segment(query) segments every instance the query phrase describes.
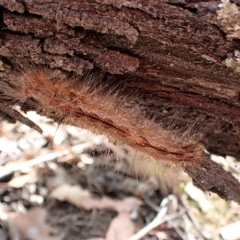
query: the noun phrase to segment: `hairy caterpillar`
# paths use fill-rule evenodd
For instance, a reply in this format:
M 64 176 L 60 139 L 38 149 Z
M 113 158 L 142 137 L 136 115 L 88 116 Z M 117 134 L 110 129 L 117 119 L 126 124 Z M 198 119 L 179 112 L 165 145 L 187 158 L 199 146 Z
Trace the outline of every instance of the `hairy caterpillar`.
M 158 159 L 176 164 L 180 162 L 201 162 L 202 150 L 198 144 L 189 143 L 181 136 L 171 136 L 167 130 L 148 118 L 144 117 L 140 107 L 133 109 L 133 105 L 131 97 L 123 97 L 120 93 L 99 84 L 95 84 L 93 79 L 82 80 L 72 79 L 68 80 L 54 77 L 49 70 L 44 69 L 40 69 L 33 72 L 28 72 L 23 75 L 23 83 L 22 87 L 18 93 L 18 98 L 31 97 L 39 102 L 42 107 L 42 111 L 48 115 L 53 111 L 65 123 L 87 128 L 99 133 L 104 133 L 111 138 L 125 142 L 130 146 L 151 156 Z
M 124 93 L 124 90 L 118 90 L 116 87 L 105 84 L 92 74 L 84 78 L 68 78 L 56 73 L 54 70 L 43 68 L 32 68 L 21 75 L 21 85 L 18 90 L 11 94 L 16 100 L 31 99 L 37 102 L 38 112 L 49 117 L 54 116 L 56 121 L 84 128 L 86 128 L 94 132 L 106 135 L 111 138 L 118 140 L 166 165 L 175 166 L 180 168 L 187 172 L 195 181 L 200 173 L 200 180 L 194 183 L 202 189 L 216 192 L 222 197 L 226 199 L 233 199 L 240 202 L 239 196 L 228 192 L 225 185 L 221 181 L 221 174 L 224 170 L 215 163 L 211 162 L 203 151 L 201 145 L 195 140 L 191 138 L 191 128 L 188 129 L 188 133 L 184 134 L 165 127 L 155 119 L 147 117 L 145 109 L 135 102 L 137 97 Z M 237 180 L 231 176 L 231 181 L 235 187 L 237 192 L 239 191 L 239 184 Z M 230 172 L 227 177 L 231 175 Z

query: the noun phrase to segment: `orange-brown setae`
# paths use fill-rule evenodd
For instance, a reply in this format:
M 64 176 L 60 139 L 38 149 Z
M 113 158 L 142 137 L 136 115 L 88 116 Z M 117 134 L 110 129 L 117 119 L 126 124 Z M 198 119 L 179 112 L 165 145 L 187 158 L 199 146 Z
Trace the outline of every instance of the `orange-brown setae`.
M 147 118 L 144 114 L 141 107 L 134 102 L 132 97 L 128 96 L 123 96 L 115 91 L 109 91 L 108 86 L 103 86 L 94 83 L 94 77 L 90 75 L 89 79 L 63 79 L 52 74 L 50 70 L 46 69 L 28 71 L 22 75 L 22 88 L 20 89 L 18 98 L 31 97 L 38 101 L 42 112 L 47 115 L 54 111 L 64 123 L 86 128 L 95 132 L 106 135 L 114 139 L 120 140 L 133 148 L 153 157 L 158 160 L 174 165 L 178 165 L 182 163 L 192 163 L 201 162 L 204 154 L 199 144 L 191 142 L 181 136 L 169 129 L 164 128 L 153 120 Z

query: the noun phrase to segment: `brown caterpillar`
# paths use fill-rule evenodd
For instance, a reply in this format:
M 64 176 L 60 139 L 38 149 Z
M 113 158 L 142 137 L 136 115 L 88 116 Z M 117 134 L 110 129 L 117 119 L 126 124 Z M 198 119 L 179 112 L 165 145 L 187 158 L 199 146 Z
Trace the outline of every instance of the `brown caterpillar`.
M 86 128 L 98 133 L 104 134 L 110 137 L 124 142 L 128 145 L 157 159 L 175 164 L 182 162 L 191 163 L 192 161 L 197 162 L 201 162 L 203 151 L 199 145 L 193 143 L 189 144 L 188 140 L 181 136 L 172 136 L 172 132 L 163 128 L 152 120 L 144 117 L 140 107 L 133 105 L 133 99 L 130 97 L 123 97 L 120 92 L 114 92 L 114 89 L 108 88 L 99 84 L 94 83 L 93 76 L 85 80 L 55 78 L 49 70 L 43 69 L 25 73 L 22 80 L 22 87 L 18 93 L 18 98 L 27 98 L 31 97 L 38 101 L 43 111 L 47 116 L 53 111 L 65 123 Z

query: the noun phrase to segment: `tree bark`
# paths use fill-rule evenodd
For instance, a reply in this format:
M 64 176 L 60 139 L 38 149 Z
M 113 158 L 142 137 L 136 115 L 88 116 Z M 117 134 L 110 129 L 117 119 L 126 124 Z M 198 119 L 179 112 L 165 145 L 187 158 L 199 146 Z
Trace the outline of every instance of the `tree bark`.
M 51 69 L 58 70 L 60 75 L 68 73 L 75 76 L 80 76 L 89 71 L 93 74 L 100 74 L 105 81 L 112 85 L 121 87 L 126 95 L 138 94 L 137 104 L 146 109 L 148 115 L 160 120 L 162 126 L 168 128 L 169 122 L 173 131 L 191 128 L 191 134 L 212 153 L 240 157 L 240 86 L 239 81 L 240 73 L 240 9 L 238 0 L 223 3 L 217 1 L 173 0 L 131 0 L 82 0 L 78 2 L 70 0 L 18 0 L 0 0 L 1 12 L 1 23 L 0 52 L 1 58 L 0 75 L 1 93 L 0 102 L 5 105 L 0 110 L 7 119 L 20 119 L 10 114 L 11 110 L 6 109 L 15 104 L 19 104 L 19 100 L 13 97 L 14 93 L 21 84 L 21 78 L 16 76 L 32 66 L 45 65 Z M 233 199 L 240 202 L 240 190 L 239 183 L 215 164 L 210 166 L 208 161 L 204 160 L 202 165 L 195 166 L 182 164 L 183 169 L 192 177 L 196 185 L 202 189 L 216 192 L 225 199 Z M 61 121 L 57 115 L 40 111 L 34 99 L 28 99 L 21 105 L 24 110 L 34 109 L 42 114 L 48 115 L 57 121 Z M 218 187 L 214 182 L 219 175 L 223 174 Z M 203 167 L 211 173 L 202 172 Z M 204 178 L 207 182 L 201 183 Z M 130 137 L 126 135 L 122 139 Z

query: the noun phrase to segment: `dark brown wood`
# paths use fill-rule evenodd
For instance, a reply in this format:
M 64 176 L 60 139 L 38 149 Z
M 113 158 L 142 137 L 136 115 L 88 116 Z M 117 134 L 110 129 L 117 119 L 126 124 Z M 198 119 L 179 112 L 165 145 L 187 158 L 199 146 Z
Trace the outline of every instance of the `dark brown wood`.
M 2 103 L 0 103 L 0 111 L 3 115 L 5 119 L 14 119 L 16 122 L 16 120 L 24 124 L 37 131 L 41 134 L 43 133 L 42 129 L 37 125 L 29 119 L 25 117 L 20 113 L 14 109 L 11 108 Z
M 31 65 L 45 65 L 53 69 L 58 69 L 61 74 L 69 73 L 77 76 L 89 71 L 101 74 L 106 81 L 122 86 L 129 93 L 138 92 L 138 104 L 147 108 L 148 114 L 162 120 L 165 125 L 169 123 L 176 127 L 187 126 L 197 122 L 193 127 L 196 137 L 210 152 L 240 158 L 240 65 L 239 61 L 240 57 L 239 31 L 237 27 L 240 22 L 240 9 L 237 1 L 221 6 L 220 1 L 168 0 L 143 0 L 83 0 L 79 1 L 61 0 L 26 0 L 18 1 L 0 0 L 1 12 L 0 52 L 2 65 L 0 67 L 0 101 L 10 106 L 19 103 L 11 97 L 21 84 L 21 79 L 16 76 Z M 189 166 L 184 168 L 199 187 L 205 190 L 212 190 L 216 187 L 218 194 L 227 199 L 232 199 L 232 195 L 239 201 L 240 192 L 236 182 L 230 179 L 228 174 L 220 180 L 227 183 L 224 189 L 211 185 L 213 178 L 208 180 L 209 186 L 201 185 L 197 176 L 202 170 Z M 26 110 L 33 109 L 38 110 L 37 103 L 29 98 L 21 107 Z M 215 165 L 207 168 L 220 170 Z M 59 121 L 58 117 L 52 114 L 52 118 Z

